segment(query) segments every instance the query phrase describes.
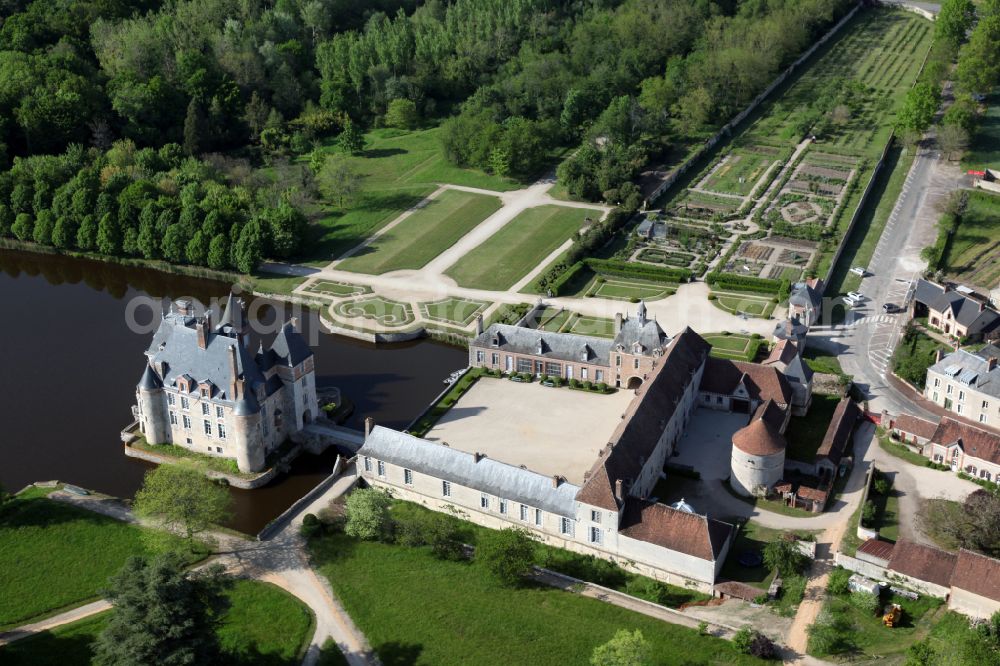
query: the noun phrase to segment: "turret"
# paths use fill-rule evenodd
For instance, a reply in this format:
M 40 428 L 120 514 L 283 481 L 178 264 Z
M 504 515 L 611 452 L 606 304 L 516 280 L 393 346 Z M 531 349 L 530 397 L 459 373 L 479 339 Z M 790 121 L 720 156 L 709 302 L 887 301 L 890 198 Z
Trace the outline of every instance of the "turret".
M 235 450 L 237 464 L 241 472 L 258 472 L 264 469 L 265 462 L 264 447 L 261 438 L 261 417 L 259 404 L 251 391 L 247 393 L 245 384 L 240 380 L 239 387 L 240 396 L 235 403 L 233 413 L 233 438 L 236 443 Z
M 140 420 L 141 428 L 149 444 L 156 444 L 169 443 L 171 438 L 162 382 L 151 364 L 147 364 L 137 387 L 137 404 Z

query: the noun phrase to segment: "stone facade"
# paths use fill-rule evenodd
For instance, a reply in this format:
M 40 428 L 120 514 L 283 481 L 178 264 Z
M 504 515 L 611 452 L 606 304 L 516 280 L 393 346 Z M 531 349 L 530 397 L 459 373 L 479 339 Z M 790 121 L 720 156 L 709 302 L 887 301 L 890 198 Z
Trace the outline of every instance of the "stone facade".
M 290 321 L 284 325 L 269 348 L 260 347 L 256 354 L 250 352 L 247 324 L 242 304 L 231 295 L 222 319 L 213 326 L 209 312 L 197 317 L 189 301 L 177 301 L 163 318 L 146 353 L 147 363 L 136 391 L 135 415 L 141 432 L 149 445 L 174 444 L 202 454 L 235 459 L 241 472 L 262 471 L 267 455 L 318 415 L 313 354 Z
M 935 363 L 928 368 L 925 380 L 924 396 L 939 406 L 964 418 L 991 428 L 1000 428 L 1000 368 L 998 364 L 1000 349 L 994 345 L 988 345 L 975 353 L 959 349 L 946 355 L 939 352 Z

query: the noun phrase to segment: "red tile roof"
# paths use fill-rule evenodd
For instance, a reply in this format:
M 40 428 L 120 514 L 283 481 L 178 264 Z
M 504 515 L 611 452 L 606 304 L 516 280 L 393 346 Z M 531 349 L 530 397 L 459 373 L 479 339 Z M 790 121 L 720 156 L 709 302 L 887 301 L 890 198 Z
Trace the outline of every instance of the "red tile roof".
M 868 539 L 858 547 L 857 552 L 866 554 L 872 557 L 881 559 L 887 561 L 891 559 L 894 549 L 894 545 L 889 542 L 876 539 Z
M 663 504 L 629 498 L 625 505 L 619 532 L 623 536 L 653 544 L 705 560 L 714 561 L 718 559 L 724 545 L 734 531 L 732 525 L 711 519 L 706 516 L 675 509 Z
M 801 484 L 796 493 L 798 497 L 808 500 L 821 502 L 825 503 L 828 497 L 828 492 L 823 490 L 818 489 L 807 486 L 801 486 Z
M 932 439 L 933 442 L 948 446 L 956 442 L 960 442 L 961 447 L 966 455 L 991 462 L 1000 465 L 1000 435 L 982 429 L 944 416 L 940 421 Z
M 937 584 L 948 588 L 950 584 L 957 557 L 952 553 L 899 538 L 895 546 L 887 569 L 921 580 Z
M 786 442 L 780 431 L 780 427 L 784 420 L 784 413 L 773 401 L 769 400 L 759 407 L 748 425 L 735 432 L 732 438 L 733 445 L 748 455 L 759 456 L 772 455 L 785 452 Z
M 783 339 L 776 344 L 769 354 L 763 365 L 770 365 L 778 363 L 788 365 L 798 354 L 798 349 L 795 341 L 788 339 Z
M 924 439 L 931 439 L 937 430 L 938 424 L 934 422 L 909 414 L 903 414 L 894 420 L 893 427 L 902 432 L 912 434 Z
M 839 464 L 849 443 L 855 426 L 862 413 L 856 403 L 845 397 L 838 403 L 823 440 L 816 454 L 815 461 L 828 460 L 835 465 Z
M 1000 560 L 989 557 L 963 549 L 959 552 L 951 580 L 951 586 L 1000 602 Z
M 708 359 L 701 383 L 701 390 L 722 395 L 731 395 L 740 383 L 745 384 L 752 399 L 764 401 L 770 399 L 783 406 L 790 404 L 792 394 L 792 390 L 786 378 L 777 368 L 753 363 L 713 358 Z

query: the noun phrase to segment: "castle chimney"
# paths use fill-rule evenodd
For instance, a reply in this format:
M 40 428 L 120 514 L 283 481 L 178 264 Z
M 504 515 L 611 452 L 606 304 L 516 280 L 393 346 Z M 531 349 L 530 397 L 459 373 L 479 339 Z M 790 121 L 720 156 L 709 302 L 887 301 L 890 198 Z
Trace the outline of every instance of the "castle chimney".
M 482 459 L 486 457 L 483 453 L 477 451 L 477 452 L 474 453 L 474 462 L 477 463 L 481 461 Z
M 298 323 L 298 318 L 293 316 L 289 320 L 289 322 L 293 330 L 297 331 L 299 330 Z
M 192 302 L 188 299 L 178 299 L 175 303 L 176 309 L 179 314 L 185 316 L 190 316 L 193 312 L 193 306 Z
M 615 482 L 615 486 L 614 491 L 615 498 L 619 504 L 623 503 L 623 483 L 621 479 L 617 479 Z
M 207 349 L 209 330 L 209 320 L 207 315 L 196 322 L 196 327 L 198 346 L 201 349 Z
M 231 377 L 231 386 L 230 384 L 231 399 L 236 400 L 240 397 L 238 394 L 238 389 L 239 383 L 238 378 L 239 376 L 237 360 L 237 353 L 235 345 L 230 345 L 229 350 Z
M 364 430 L 365 438 L 367 439 L 375 425 L 375 421 L 373 417 L 367 416 L 364 421 Z
M 484 319 L 482 314 L 479 314 L 476 319 L 476 326 L 475 330 L 477 336 L 482 335 L 484 331 Z
M 552 478 L 552 487 L 554 488 L 558 488 L 562 480 L 560 476 L 558 475 L 554 475 L 550 478 Z
M 623 316 L 620 312 L 615 314 L 614 333 L 616 335 L 621 332 L 623 320 Z
M 940 363 L 943 357 L 943 350 L 939 348 L 935 350 L 935 363 Z
M 983 312 L 984 311 L 986 307 L 986 303 L 981 301 L 979 303 L 979 312 Z
M 997 357 L 990 356 L 987 360 L 988 367 L 988 371 L 991 371 L 997 368 L 998 361 Z

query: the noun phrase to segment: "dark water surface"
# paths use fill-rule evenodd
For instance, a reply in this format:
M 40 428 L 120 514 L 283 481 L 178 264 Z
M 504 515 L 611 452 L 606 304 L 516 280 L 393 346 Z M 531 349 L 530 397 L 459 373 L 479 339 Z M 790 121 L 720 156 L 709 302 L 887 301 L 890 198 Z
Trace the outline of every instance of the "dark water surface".
M 125 457 L 118 432 L 132 420 L 130 410 L 151 333 L 134 333 L 126 323 L 126 308 L 133 299 L 191 297 L 205 303 L 228 293 L 229 284 L 71 258 L 0 250 L 0 485 L 13 492 L 34 481 L 56 479 L 122 497 L 132 497 L 150 464 Z M 405 427 L 443 388 L 442 379 L 468 362 L 464 350 L 428 341 L 376 347 L 368 344 L 320 333 L 315 336 L 317 387 L 336 386 L 357 405 L 348 425 L 360 428 L 365 415 L 391 427 Z M 237 514 L 232 527 L 254 533 L 329 473 L 335 453 L 301 456 L 290 471 L 267 486 L 253 491 L 232 490 Z M 308 341 L 318 325 L 309 311 L 279 313 L 260 301 L 250 304 L 264 322 L 296 314 Z M 139 307 L 134 318 L 140 323 L 149 323 L 152 313 L 149 307 Z

